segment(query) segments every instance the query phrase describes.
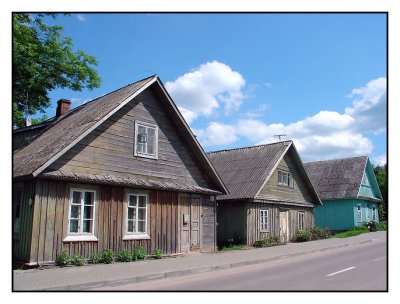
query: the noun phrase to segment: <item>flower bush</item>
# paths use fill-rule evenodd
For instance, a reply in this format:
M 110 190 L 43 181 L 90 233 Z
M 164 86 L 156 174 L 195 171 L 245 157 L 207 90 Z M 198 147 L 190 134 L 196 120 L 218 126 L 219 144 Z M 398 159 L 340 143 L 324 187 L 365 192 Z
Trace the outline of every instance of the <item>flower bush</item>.
M 279 237 L 273 236 L 271 236 L 264 239 L 260 240 L 254 242 L 253 246 L 256 247 L 260 248 L 261 247 L 268 247 L 275 246 L 280 244 L 280 240 Z

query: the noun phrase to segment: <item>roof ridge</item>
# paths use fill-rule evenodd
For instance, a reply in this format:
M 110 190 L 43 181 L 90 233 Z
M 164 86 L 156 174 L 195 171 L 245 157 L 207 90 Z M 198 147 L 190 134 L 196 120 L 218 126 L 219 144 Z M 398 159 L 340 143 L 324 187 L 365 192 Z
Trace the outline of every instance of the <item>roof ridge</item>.
M 312 161 L 308 162 L 304 162 L 304 164 L 316 163 L 321 162 L 336 161 L 341 160 L 345 160 L 359 158 L 366 158 L 364 157 L 368 158 L 368 155 L 359 155 L 361 156 L 356 156 L 340 158 L 330 159 L 324 160 Z
M 256 145 L 252 146 L 241 147 L 228 149 L 214 151 L 206 152 L 206 154 L 213 154 L 232 151 L 238 150 L 242 150 L 260 148 L 270 146 L 278 144 L 285 144 L 285 145 L 293 141 L 291 140 L 287 140 L 285 141 L 280 141 L 267 144 Z

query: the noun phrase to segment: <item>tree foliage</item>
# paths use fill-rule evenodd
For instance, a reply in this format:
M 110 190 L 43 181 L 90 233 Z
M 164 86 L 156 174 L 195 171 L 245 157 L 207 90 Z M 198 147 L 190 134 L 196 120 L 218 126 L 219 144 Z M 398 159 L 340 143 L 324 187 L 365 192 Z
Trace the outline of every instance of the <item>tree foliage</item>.
M 383 200 L 384 201 L 380 204 L 379 209 L 380 220 L 387 220 L 387 211 L 388 191 L 387 170 L 387 164 L 383 166 L 374 166 L 374 172 L 381 192 Z
M 97 60 L 81 50 L 74 51 L 71 38 L 63 36 L 63 27 L 57 25 L 51 26 L 44 24 L 44 14 L 33 15 L 26 13 L 13 13 L 13 20 L 13 101 L 13 124 L 17 126 L 23 126 L 24 114 L 33 115 L 39 111 L 43 113 L 46 108 L 50 106 L 49 92 L 57 88 L 68 88 L 78 92 L 85 88 L 92 89 L 100 86 L 100 78 L 97 71 L 92 67 L 97 65 Z M 55 19 L 58 14 L 49 14 Z

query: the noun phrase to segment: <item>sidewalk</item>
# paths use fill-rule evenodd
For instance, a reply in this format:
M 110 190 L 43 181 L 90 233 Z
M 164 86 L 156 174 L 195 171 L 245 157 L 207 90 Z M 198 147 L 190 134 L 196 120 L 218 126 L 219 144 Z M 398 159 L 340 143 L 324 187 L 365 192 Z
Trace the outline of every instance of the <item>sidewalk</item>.
M 274 247 L 211 253 L 200 253 L 184 255 L 172 258 L 165 258 L 158 260 L 149 260 L 126 263 L 100 264 L 78 267 L 57 268 L 42 270 L 37 269 L 13 271 L 13 291 L 46 290 L 81 290 L 98 287 L 113 286 L 150 280 L 181 276 L 192 274 L 260 263 L 328 250 L 371 242 L 375 239 L 386 238 L 386 231 L 380 231 L 343 239 L 336 238 L 302 243 L 292 243 Z

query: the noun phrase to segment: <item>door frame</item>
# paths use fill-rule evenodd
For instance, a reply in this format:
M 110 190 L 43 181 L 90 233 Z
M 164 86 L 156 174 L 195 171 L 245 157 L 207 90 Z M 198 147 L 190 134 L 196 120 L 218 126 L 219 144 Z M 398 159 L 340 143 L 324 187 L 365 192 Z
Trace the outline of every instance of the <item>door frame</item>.
M 179 230 L 178 228 L 179 244 L 179 249 L 181 253 L 182 251 L 182 225 L 183 215 L 181 202 L 181 198 L 183 197 L 190 198 L 190 212 L 189 216 L 190 216 L 189 238 L 189 251 L 196 250 L 200 250 L 202 246 L 202 239 L 201 235 L 202 231 L 202 196 L 197 194 L 182 193 L 178 193 L 178 222 Z M 192 211 L 191 213 L 192 204 L 191 199 L 194 198 L 198 198 L 199 200 L 199 228 L 198 226 L 199 234 L 199 248 L 194 249 L 192 248 L 191 239 L 192 232 L 191 225 L 192 220 L 191 222 Z
M 281 208 L 279 210 L 279 234 L 280 240 L 282 236 L 281 233 L 281 213 L 285 212 L 286 224 L 286 233 L 285 240 L 286 238 L 286 243 L 289 242 L 289 209 L 285 209 Z

